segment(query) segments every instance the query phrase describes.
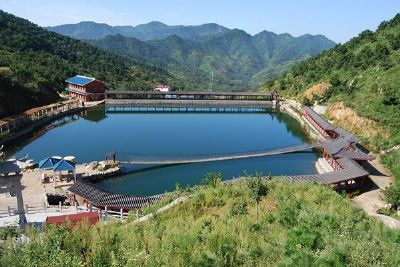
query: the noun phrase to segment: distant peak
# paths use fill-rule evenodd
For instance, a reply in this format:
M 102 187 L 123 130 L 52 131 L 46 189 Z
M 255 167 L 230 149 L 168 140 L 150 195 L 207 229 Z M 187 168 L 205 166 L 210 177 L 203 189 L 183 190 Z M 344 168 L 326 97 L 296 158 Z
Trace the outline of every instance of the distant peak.
M 151 21 L 151 22 L 144 24 L 144 25 L 148 24 L 146 25 L 159 26 L 169 26 L 161 22 L 157 21 Z
M 99 23 L 92 21 L 82 21 L 78 23 L 78 25 L 87 24 L 102 25 L 108 25 L 105 23 Z
M 287 33 L 281 33 L 283 34 L 278 34 L 278 36 L 283 37 L 294 38 L 291 34 Z
M 277 34 L 273 32 L 265 30 L 262 31 L 255 35 L 256 36 L 277 36 Z

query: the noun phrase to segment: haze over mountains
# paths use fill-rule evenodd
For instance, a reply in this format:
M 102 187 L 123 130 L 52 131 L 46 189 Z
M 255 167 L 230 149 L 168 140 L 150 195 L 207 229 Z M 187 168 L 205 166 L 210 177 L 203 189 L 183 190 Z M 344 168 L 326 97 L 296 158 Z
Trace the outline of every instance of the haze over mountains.
M 140 40 L 145 41 L 159 39 L 164 39 L 169 36 L 176 35 L 184 39 L 193 40 L 195 41 L 207 39 L 211 37 L 219 36 L 226 32 L 230 31 L 229 29 L 214 23 L 210 23 L 197 26 L 186 26 L 180 25 L 174 26 L 170 26 L 160 22 L 155 21 L 135 26 L 113 26 L 103 23 L 98 23 L 90 21 L 86 21 L 75 24 L 68 24 L 51 27 L 46 28 L 50 30 L 77 39 L 100 39 L 105 37 L 108 35 L 115 35 L 120 34 L 127 37 L 134 37 Z
M 184 89 L 195 90 L 207 89 L 212 73 L 214 78 L 213 86 L 214 90 L 243 90 L 247 88 L 256 88 L 264 82 L 276 77 L 296 62 L 318 54 L 327 49 L 334 47 L 335 43 L 322 35 L 303 35 L 295 38 L 289 34 L 276 34 L 272 32 L 264 31 L 253 36 L 241 30 L 235 29 L 229 29 L 220 25 L 211 23 L 197 26 L 169 26 L 159 22 L 152 22 L 136 26 L 114 26 L 92 22 L 80 22 L 82 23 L 56 26 L 46 28 L 49 30 L 78 39 L 86 40 L 90 43 L 115 53 L 125 55 L 162 68 L 174 74 L 184 80 Z

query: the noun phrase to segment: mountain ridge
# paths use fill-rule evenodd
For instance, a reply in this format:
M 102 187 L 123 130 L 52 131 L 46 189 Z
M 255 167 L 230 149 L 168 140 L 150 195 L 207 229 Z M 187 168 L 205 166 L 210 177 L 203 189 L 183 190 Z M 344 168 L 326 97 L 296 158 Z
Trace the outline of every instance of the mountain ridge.
M 197 90 L 196 86 L 207 86 L 212 72 L 214 76 L 214 89 L 219 90 L 242 90 L 246 88 L 255 89 L 268 79 L 274 78 L 296 62 L 317 54 L 326 49 L 333 47 L 334 43 L 325 37 L 309 35 L 294 37 L 288 34 L 277 34 L 265 31 L 253 36 L 240 29 L 233 29 L 221 35 L 199 41 L 186 39 L 175 34 L 162 39 L 151 40 L 144 42 L 136 38 L 119 35 L 110 35 L 100 39 L 87 41 L 92 44 L 115 53 L 127 56 L 162 67 L 180 76 L 186 76 L 186 80 L 193 80 L 186 84 L 188 89 Z
M 98 39 L 106 37 L 108 35 L 115 35 L 120 34 L 127 37 L 133 37 L 143 41 L 159 39 L 163 39 L 167 37 L 175 34 L 184 39 L 186 38 L 178 33 L 170 33 L 163 37 L 159 38 L 148 38 L 142 39 L 136 36 L 128 34 L 124 34 L 124 32 L 120 32 L 119 29 L 135 29 L 147 30 L 153 27 L 159 27 L 163 30 L 168 29 L 192 29 L 196 31 L 209 27 L 220 29 L 224 32 L 235 30 L 243 30 L 238 28 L 228 28 L 217 23 L 210 22 L 197 25 L 185 25 L 181 24 L 177 25 L 169 25 L 159 21 L 151 21 L 147 23 L 139 24 L 135 26 L 127 25 L 119 25 L 113 26 L 106 23 L 97 22 L 93 21 L 80 21 L 82 22 L 56 25 L 52 26 L 45 26 L 44 28 L 50 31 L 56 32 L 63 35 L 67 35 L 71 37 L 77 39 Z M 92 35 L 89 33 L 81 32 L 78 27 L 83 26 L 90 26 L 88 25 L 96 26 L 100 26 L 105 28 L 114 30 L 112 34 L 107 34 L 99 36 L 91 38 L 86 35 Z M 289 33 L 276 33 L 268 30 L 264 30 L 260 32 L 255 34 L 249 34 L 253 37 L 260 34 L 265 33 L 263 32 L 271 33 L 277 36 L 296 38 L 307 36 L 324 37 L 328 39 L 325 35 L 321 34 L 311 34 L 307 33 L 296 36 Z M 69 31 L 74 30 L 79 30 L 75 33 L 68 33 L 71 35 L 68 35 L 65 31 Z
M 105 37 L 108 35 L 115 35 L 120 34 L 127 37 L 133 37 L 143 41 L 163 39 L 172 35 L 177 35 L 185 39 L 194 40 L 203 40 L 220 34 L 230 30 L 230 29 L 215 23 L 207 23 L 199 25 L 191 25 L 187 26 L 183 25 L 168 25 L 158 21 L 153 21 L 135 26 L 123 25 L 125 26 L 112 26 L 105 23 L 99 23 L 92 21 L 83 21 L 75 24 L 67 24 L 45 27 L 47 30 L 56 32 L 77 39 L 100 39 Z

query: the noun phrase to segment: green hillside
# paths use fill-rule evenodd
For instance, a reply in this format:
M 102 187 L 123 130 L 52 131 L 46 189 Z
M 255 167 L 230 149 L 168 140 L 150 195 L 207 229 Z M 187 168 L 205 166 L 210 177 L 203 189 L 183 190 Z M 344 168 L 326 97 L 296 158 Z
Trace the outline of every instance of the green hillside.
M 189 200 L 141 224 L 111 222 L 90 227 L 85 225 L 68 231 L 68 227 L 47 227 L 44 234 L 34 230 L 28 231 L 27 235 L 29 242 L 25 243 L 10 239 L 0 243 L 0 266 L 7 266 L 140 266 L 365 266 L 400 266 L 400 230 L 390 230 L 380 222 L 369 217 L 346 198 L 337 194 L 330 188 L 318 185 L 285 183 L 270 181 L 260 185 L 256 180 L 251 183 L 245 182 L 223 185 L 216 183 L 215 187 L 200 188 L 183 194 L 193 194 Z M 263 193 L 259 203 L 258 220 L 254 195 L 249 188 L 255 188 L 254 192 Z M 136 217 L 133 212 L 132 221 Z
M 28 21 L 14 16 L 0 10 L 0 117 L 12 115 L 33 107 L 57 101 L 59 95 L 55 92 L 64 89 L 64 80 L 69 77 L 78 74 L 93 76 L 98 79 L 106 81 L 109 88 L 116 89 L 120 88 L 143 89 L 151 88 L 155 83 L 174 83 L 174 78 L 166 72 L 157 68 L 120 56 L 115 55 L 83 42 L 48 31 Z
M 367 118 L 378 126 L 371 127 L 371 123 L 361 124 L 358 134 L 362 137 L 365 144 L 376 152 L 400 145 L 400 13 L 391 20 L 382 22 L 374 33 L 368 29 L 343 45 L 339 45 L 311 59 L 302 62 L 296 65 L 276 80 L 266 83 L 262 90 L 276 89 L 286 96 L 304 101 L 304 94 L 311 86 L 321 83 L 329 84 L 330 88 L 323 94 L 317 96 L 313 99 L 332 107 L 334 103 L 343 102 L 345 106 L 350 108 L 363 118 Z M 397 181 L 395 186 L 386 191 L 385 198 L 391 204 L 393 210 L 400 206 L 400 150 L 396 149 L 381 156 L 382 160 L 391 170 Z M 356 121 L 344 122 L 339 119 L 338 123 L 345 123 L 345 127 L 351 128 Z
M 317 56 L 296 65 L 279 78 L 266 84 L 264 88 L 269 91 L 271 88 L 280 90 L 285 95 L 302 99 L 304 92 L 311 86 L 322 82 L 331 84 L 330 88 L 318 101 L 328 103 L 344 101 L 345 105 L 352 108 L 360 115 L 378 122 L 382 128 L 387 128 L 390 132 L 390 138 L 377 138 L 377 140 L 369 140 L 372 145 L 383 148 L 400 143 L 400 91 L 399 87 L 400 81 L 400 14 L 390 21 L 381 23 L 376 32 L 367 30 L 343 45 L 338 45 L 334 48 L 324 52 Z
M 122 35 L 108 36 L 102 39 L 87 41 L 90 43 L 118 54 L 126 55 L 144 62 L 148 62 L 163 68 L 186 80 L 185 87 L 192 90 L 203 90 L 208 87 L 212 72 L 214 76 L 213 89 L 218 90 L 243 90 L 247 88 L 256 88 L 267 80 L 274 78 L 296 62 L 308 58 L 334 46 L 333 42 L 323 36 L 304 35 L 299 37 L 294 37 L 288 34 L 279 35 L 265 31 L 253 36 L 241 30 L 234 29 L 206 40 L 196 41 L 185 39 L 177 35 L 173 35 L 161 40 L 152 40 L 143 42 L 135 38 L 126 37 Z

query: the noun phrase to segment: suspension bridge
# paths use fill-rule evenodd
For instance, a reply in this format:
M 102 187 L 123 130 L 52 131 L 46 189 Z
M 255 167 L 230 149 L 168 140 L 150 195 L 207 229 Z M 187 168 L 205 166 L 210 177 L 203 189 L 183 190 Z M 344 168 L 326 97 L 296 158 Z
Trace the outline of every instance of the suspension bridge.
M 160 155 L 138 154 L 127 153 L 121 152 L 117 152 L 118 158 L 118 162 L 122 164 L 143 165 L 169 165 L 182 164 L 199 163 L 219 161 L 234 160 L 252 158 L 270 156 L 298 152 L 313 149 L 319 145 L 315 143 L 310 144 L 304 144 L 291 146 L 265 150 L 252 151 L 248 152 L 230 153 L 214 155 L 182 155 L 178 156 L 172 155 Z

